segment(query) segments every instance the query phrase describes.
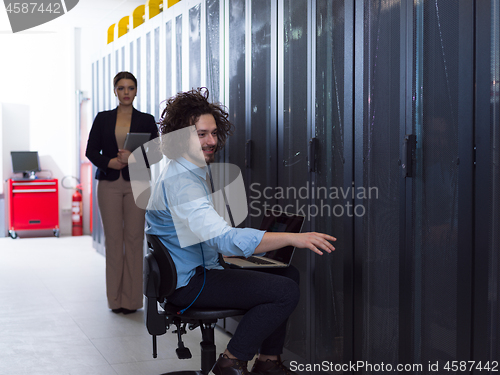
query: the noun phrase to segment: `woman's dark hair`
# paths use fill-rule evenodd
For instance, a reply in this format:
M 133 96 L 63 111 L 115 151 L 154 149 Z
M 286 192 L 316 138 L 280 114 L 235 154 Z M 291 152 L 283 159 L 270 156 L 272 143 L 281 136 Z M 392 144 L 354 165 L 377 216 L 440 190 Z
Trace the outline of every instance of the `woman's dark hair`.
M 113 81 L 113 86 L 115 89 L 118 83 L 121 79 L 129 79 L 133 81 L 136 87 L 137 87 L 137 80 L 133 74 L 127 71 L 122 71 L 118 73 L 117 73 L 114 78 Z
M 184 92 L 181 92 L 167 100 L 166 107 L 163 112 L 159 124 L 159 129 L 161 136 L 196 124 L 202 114 L 210 114 L 214 117 L 217 128 L 217 150 L 222 149 L 228 137 L 233 134 L 234 125 L 228 119 L 229 115 L 224 106 L 219 103 L 212 103 L 208 102 L 209 92 L 207 88 L 203 87 Z M 188 141 L 184 132 L 177 132 L 168 137 L 162 137 L 163 148 L 163 153 L 169 158 L 173 159 L 179 157 L 186 148 Z

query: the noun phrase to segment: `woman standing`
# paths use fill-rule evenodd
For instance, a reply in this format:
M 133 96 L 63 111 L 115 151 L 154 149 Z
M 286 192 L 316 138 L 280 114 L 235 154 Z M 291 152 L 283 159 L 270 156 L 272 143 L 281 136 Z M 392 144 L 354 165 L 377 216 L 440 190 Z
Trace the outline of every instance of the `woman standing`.
M 137 81 L 133 74 L 124 71 L 117 74 L 113 80 L 114 92 L 119 104 L 114 110 L 98 112 L 94 120 L 89 136 L 86 152 L 86 156 L 97 168 L 95 178 L 99 180 L 97 191 L 98 203 L 104 229 L 106 254 L 106 287 L 109 308 L 114 312 L 127 314 L 132 313 L 143 307 L 142 280 L 142 267 L 145 211 L 135 204 L 128 167 L 129 151 L 123 149 L 127 133 L 150 133 L 150 140 L 158 136 L 158 130 L 153 116 L 136 110 L 132 105 L 137 92 Z

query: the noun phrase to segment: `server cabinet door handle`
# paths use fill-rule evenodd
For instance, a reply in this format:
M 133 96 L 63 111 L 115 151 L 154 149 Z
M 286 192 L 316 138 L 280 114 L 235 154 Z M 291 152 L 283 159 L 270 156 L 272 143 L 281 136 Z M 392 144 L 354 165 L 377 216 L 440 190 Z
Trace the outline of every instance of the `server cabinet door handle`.
M 252 140 L 247 140 L 245 144 L 245 167 L 247 168 L 251 168 L 252 147 Z
M 414 165 L 416 154 L 416 135 L 412 134 L 407 134 L 409 135 L 405 135 L 402 152 L 402 175 L 404 178 L 409 177 L 413 177 L 413 173 Z
M 308 145 L 308 168 L 309 172 L 316 172 L 316 155 L 318 140 L 317 138 L 311 138 Z

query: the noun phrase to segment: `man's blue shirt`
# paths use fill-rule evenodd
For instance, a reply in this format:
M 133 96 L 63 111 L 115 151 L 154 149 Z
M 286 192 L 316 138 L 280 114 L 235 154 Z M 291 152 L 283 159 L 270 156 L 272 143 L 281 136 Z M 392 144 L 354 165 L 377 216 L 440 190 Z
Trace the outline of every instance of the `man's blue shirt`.
M 218 254 L 250 257 L 261 241 L 265 232 L 248 228 L 233 228 L 216 212 L 212 201 L 211 192 L 207 180 L 207 167 L 201 168 L 182 158 L 169 161 L 153 187 L 146 214 L 146 233 L 157 235 L 168 249 L 176 266 L 178 278 L 177 283 L 177 288 L 185 286 L 194 274 L 196 267 L 203 266 L 203 256 L 206 269 L 222 269 L 218 260 Z

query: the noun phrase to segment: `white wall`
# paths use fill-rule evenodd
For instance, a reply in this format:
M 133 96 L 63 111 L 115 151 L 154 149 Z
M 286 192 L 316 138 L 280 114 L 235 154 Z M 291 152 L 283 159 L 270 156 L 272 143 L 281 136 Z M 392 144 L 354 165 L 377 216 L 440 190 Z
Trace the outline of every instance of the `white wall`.
M 19 137 L 29 138 L 29 150 L 38 151 L 42 169 L 51 171 L 53 177 L 61 181 L 64 176 L 76 174 L 75 102 L 74 47 L 74 28 L 60 28 L 56 30 L 49 30 L 50 21 L 44 30 L 22 32 L 13 34 L 4 31 L 10 25 L 6 21 L 6 13 L 2 12 L 0 16 L 0 49 L 2 53 L 0 60 L 1 83 L 0 88 L 0 103 L 22 104 L 29 107 L 29 131 L 15 128 L 15 118 L 8 126 L 14 127 L 8 132 L 10 139 L 3 138 L 3 142 L 15 142 Z M 65 209 L 71 207 L 72 190 L 65 190 L 60 187 L 59 201 L 61 211 L 60 220 L 61 234 L 71 234 L 70 215 Z
M 11 177 L 12 173 L 12 169 L 10 151 L 18 151 L 29 150 L 30 146 L 29 132 L 30 116 L 30 106 L 23 104 L 0 103 L 0 143 L 1 147 L 0 158 L 0 163 L 2 182 L 0 189 L 0 193 L 6 193 L 5 188 L 5 181 Z
M 3 193 L 3 200 L 0 204 L 0 236 L 5 237 L 8 232 L 8 214 L 7 210 L 9 197 L 7 193 L 6 182 L 11 176 L 12 170 L 10 151 L 21 150 L 30 150 L 29 129 L 30 116 L 29 105 L 4 103 L 0 103 L 0 175 L 2 178 L 2 182 L 0 185 L 0 197 Z

